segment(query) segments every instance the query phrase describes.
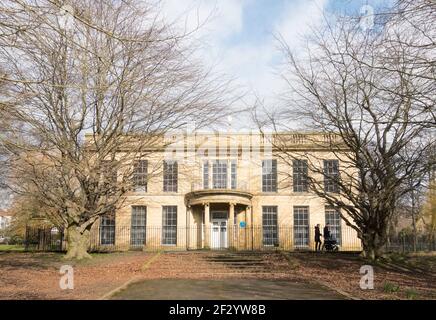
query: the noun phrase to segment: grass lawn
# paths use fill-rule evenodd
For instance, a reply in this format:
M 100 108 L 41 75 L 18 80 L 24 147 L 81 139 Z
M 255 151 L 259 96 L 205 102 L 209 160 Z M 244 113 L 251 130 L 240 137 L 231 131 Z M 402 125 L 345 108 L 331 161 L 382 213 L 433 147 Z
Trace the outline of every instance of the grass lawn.
M 24 251 L 24 246 L 22 245 L 14 245 L 0 244 L 0 252 L 5 251 Z

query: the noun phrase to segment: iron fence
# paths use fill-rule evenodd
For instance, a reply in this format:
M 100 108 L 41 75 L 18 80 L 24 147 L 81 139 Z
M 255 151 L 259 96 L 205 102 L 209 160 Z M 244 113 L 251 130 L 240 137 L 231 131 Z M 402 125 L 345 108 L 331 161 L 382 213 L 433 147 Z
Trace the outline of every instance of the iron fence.
M 90 244 L 90 250 L 102 252 L 107 251 L 139 250 L 152 251 L 161 250 L 166 251 L 211 249 L 215 250 L 237 250 L 241 251 L 248 250 L 315 250 L 314 235 L 314 228 L 306 227 L 280 226 L 275 227 L 269 226 L 228 226 L 224 224 L 208 227 L 203 225 L 190 227 L 146 227 L 141 229 L 125 226 L 108 228 L 101 226 L 94 228 L 91 233 Z M 337 239 L 341 251 L 357 251 L 361 249 L 360 241 L 352 228 L 343 228 Z
M 234 226 L 220 225 L 208 227 L 201 225 L 189 227 L 173 227 L 149 226 L 141 228 L 126 226 L 100 225 L 93 228 L 90 233 L 89 252 L 109 252 L 135 250 L 152 251 L 218 250 L 255 251 L 273 250 L 296 251 L 315 251 L 314 232 L 314 226 L 276 226 Z M 67 247 L 66 239 L 63 231 L 55 228 L 31 228 L 26 229 L 25 249 L 29 251 L 65 251 Z M 416 243 L 412 236 L 399 235 L 390 237 L 384 249 L 388 252 L 436 251 L 436 246 L 435 238 L 423 237 L 418 237 Z M 355 230 L 350 227 L 343 227 L 331 231 L 339 246 L 339 251 L 361 251 L 361 241 L 357 237 Z
M 384 248 L 385 252 L 392 252 L 407 253 L 411 252 L 432 251 L 436 251 L 436 235 L 420 235 L 416 236 L 409 234 L 400 234 L 393 236 L 389 236 L 386 243 Z
M 64 251 L 66 247 L 64 239 L 64 231 L 56 228 L 35 228 L 27 227 L 25 234 L 24 246 L 26 251 Z

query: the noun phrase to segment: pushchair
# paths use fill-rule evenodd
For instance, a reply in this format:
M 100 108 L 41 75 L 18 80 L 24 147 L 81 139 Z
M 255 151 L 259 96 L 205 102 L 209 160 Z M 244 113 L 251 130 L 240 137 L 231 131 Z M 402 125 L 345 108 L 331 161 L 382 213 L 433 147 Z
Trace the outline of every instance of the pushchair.
M 324 242 L 324 246 L 323 246 L 326 251 L 331 252 L 336 252 L 339 250 L 339 246 L 336 239 L 332 237 L 328 238 L 326 238 Z

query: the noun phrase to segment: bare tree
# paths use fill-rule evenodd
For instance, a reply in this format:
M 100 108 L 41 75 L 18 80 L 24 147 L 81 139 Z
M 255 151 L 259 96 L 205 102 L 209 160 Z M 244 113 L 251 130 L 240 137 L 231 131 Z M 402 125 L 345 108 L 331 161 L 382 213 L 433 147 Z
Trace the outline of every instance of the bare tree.
M 274 113 L 267 112 L 267 120 L 263 123 L 271 123 L 275 129 L 285 130 L 297 119 L 304 121 L 308 128 L 324 132 L 328 138 L 321 143 L 329 144 L 329 148 L 339 162 L 339 166 L 326 167 L 320 158 L 298 155 L 286 149 L 286 142 L 277 135 L 275 146 L 285 154 L 285 160 L 291 164 L 296 159 L 306 158 L 309 163 L 309 185 L 312 192 L 324 199 L 327 205 L 336 207 L 347 224 L 355 229 L 362 243 L 365 256 L 373 260 L 378 257 L 385 242 L 388 225 L 393 216 L 398 199 L 417 187 L 433 161 L 430 150 L 435 143 L 434 135 L 435 123 L 434 113 L 435 95 L 434 58 L 435 52 L 430 43 L 434 43 L 436 27 L 436 18 L 423 21 L 427 33 L 404 22 L 401 18 L 404 12 L 400 2 L 381 24 L 368 31 L 363 31 L 358 20 L 344 17 L 333 19 L 327 18 L 324 26 L 313 31 L 313 36 L 308 40 L 305 52 L 295 52 L 283 39 L 279 38 L 287 62 L 284 74 L 290 89 L 286 97 L 286 107 Z M 429 7 L 435 5 L 427 2 Z M 320 141 L 312 141 L 316 145 Z
M 429 172 L 429 185 L 426 196 L 426 199 L 422 207 L 422 212 L 421 210 L 420 218 L 426 229 L 428 236 L 429 241 L 434 244 L 436 239 L 436 178 L 436 166 L 433 166 Z M 433 149 L 433 157 L 436 156 Z
M 165 146 L 164 134 L 194 120 L 198 127 L 209 125 L 222 116 L 231 102 L 227 97 L 228 82 L 205 71 L 193 57 L 193 44 L 187 41 L 188 33 L 180 33 L 162 21 L 152 5 L 136 1 L 80 0 L 65 1 L 51 0 L 0 0 L 0 64 L 5 72 L 1 79 L 9 84 L 4 96 L 10 97 L 7 108 L 2 108 L 2 115 L 14 121 L 12 128 L 1 135 L 2 144 L 10 154 L 10 184 L 15 192 L 29 196 L 49 209 L 46 213 L 52 222 L 67 229 L 68 250 L 67 257 L 79 259 L 89 257 L 88 250 L 90 229 L 102 215 L 112 214 L 132 188 L 132 176 L 135 164 L 157 146 Z
M 426 199 L 426 194 L 429 187 L 427 178 L 424 176 L 419 185 L 412 176 L 405 187 L 409 192 L 404 194 L 403 196 L 399 198 L 395 209 L 395 218 L 393 222 L 393 228 L 399 221 L 403 222 L 403 228 L 406 227 L 405 230 L 410 230 L 413 240 L 413 250 L 416 251 L 417 249 L 418 234 L 423 232 L 422 228 L 420 228 L 420 222 L 424 214 L 424 206 Z M 405 221 L 409 222 L 409 225 L 404 225 Z

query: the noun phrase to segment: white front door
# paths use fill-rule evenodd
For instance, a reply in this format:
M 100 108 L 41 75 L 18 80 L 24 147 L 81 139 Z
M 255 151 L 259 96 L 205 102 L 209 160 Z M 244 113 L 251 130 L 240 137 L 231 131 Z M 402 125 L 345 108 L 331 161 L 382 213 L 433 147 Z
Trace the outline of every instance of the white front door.
M 211 248 L 214 249 L 219 249 L 226 248 L 228 247 L 227 242 L 227 219 L 212 219 L 211 229 Z

